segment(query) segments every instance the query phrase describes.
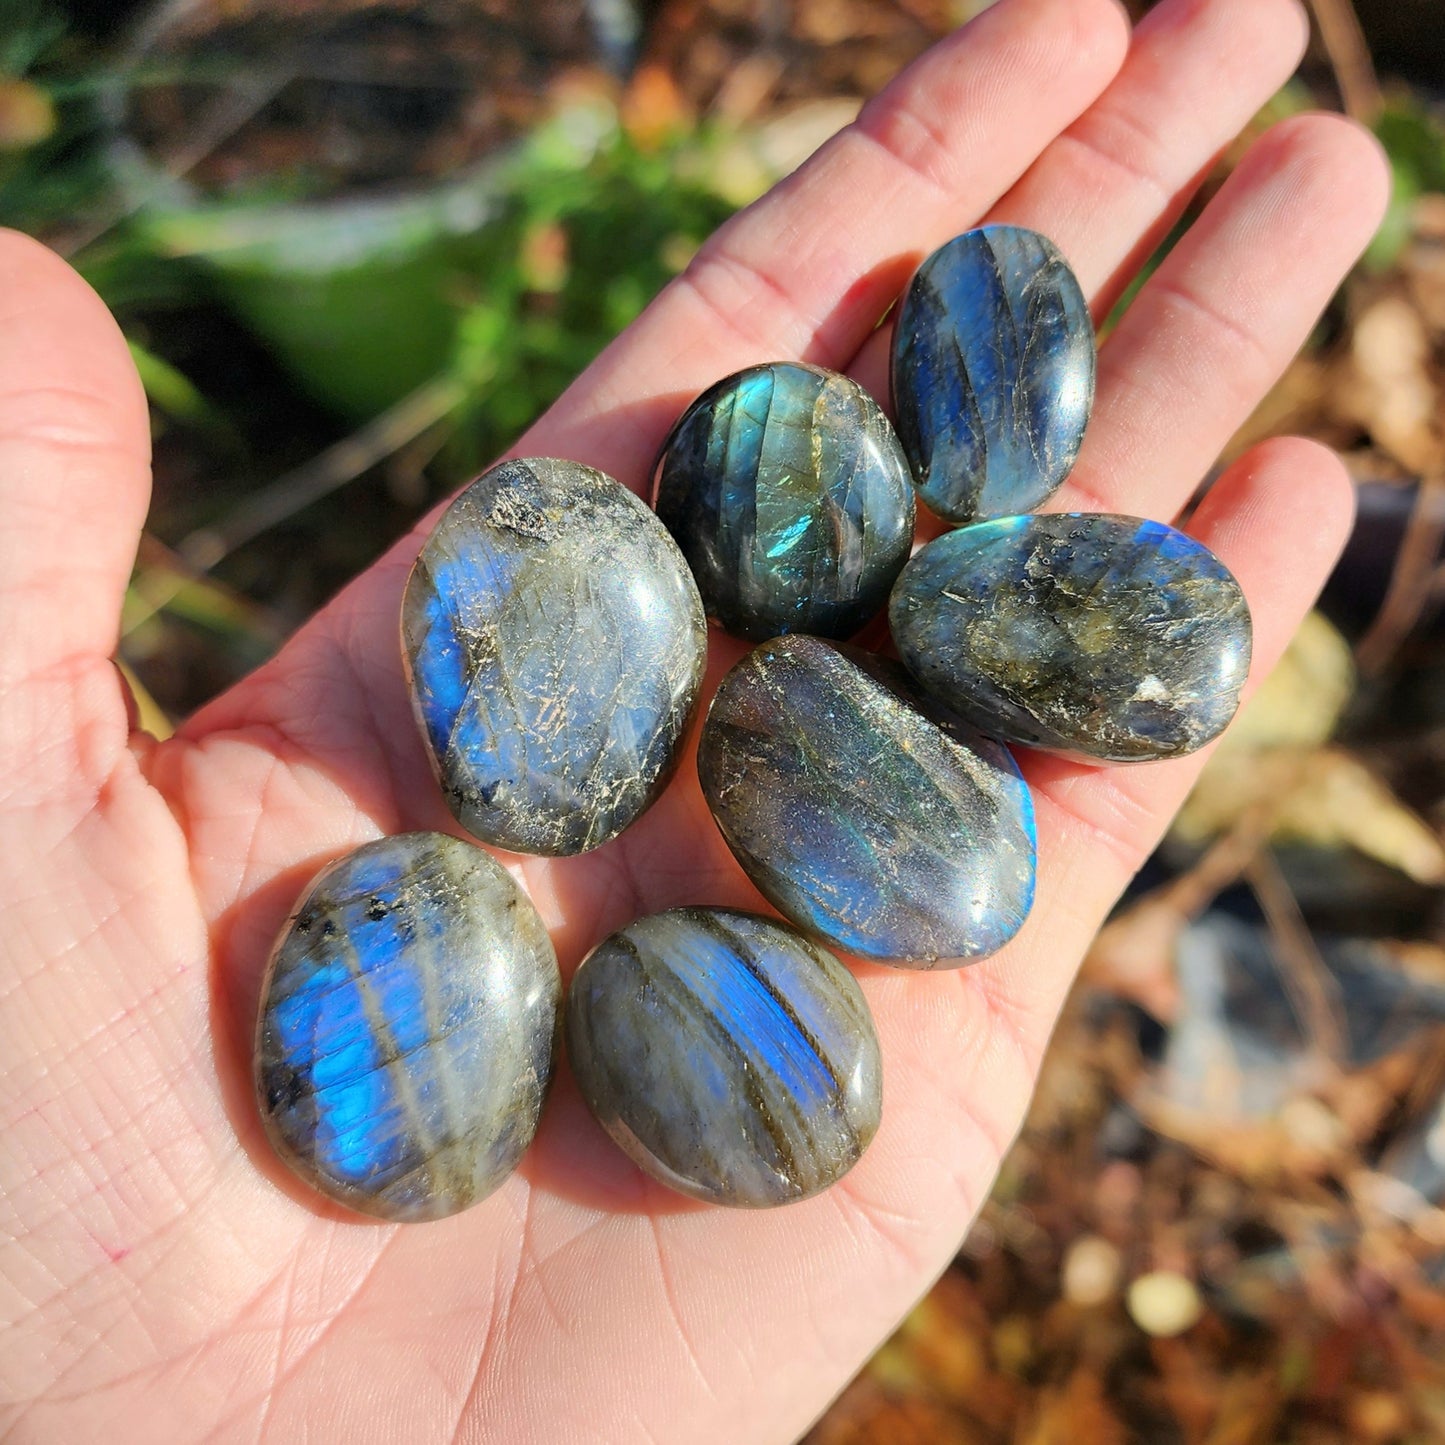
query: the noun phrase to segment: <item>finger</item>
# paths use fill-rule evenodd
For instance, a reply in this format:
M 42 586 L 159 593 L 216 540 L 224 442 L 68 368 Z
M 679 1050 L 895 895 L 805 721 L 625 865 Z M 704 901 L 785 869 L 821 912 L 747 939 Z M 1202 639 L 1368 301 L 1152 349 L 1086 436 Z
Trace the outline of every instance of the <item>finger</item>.
M 1144 258 L 1151 254 L 1180 214 L 1215 158 L 1294 71 L 1308 38 L 1308 22 L 1296 0 L 1165 0 L 1138 25 L 1123 69 L 1095 104 L 1049 145 L 1028 172 L 984 220 L 1024 226 L 1049 236 L 1068 258 L 1097 316 L 1107 313 Z M 890 327 L 868 341 L 850 373 L 878 397 L 886 397 Z
M 1315 115 L 1283 122 L 1258 141 L 1199 220 L 1143 288 L 1100 353 L 1097 404 L 1076 471 L 1048 506 L 1050 510 L 1118 511 L 1167 519 L 1177 513 L 1223 448 L 1304 343 L 1341 279 L 1367 245 L 1383 215 L 1388 196 L 1389 173 L 1378 145 L 1364 130 L 1338 117 Z
M 1108 769 L 1089 768 L 1041 754 L 1030 754 L 1024 763 L 1038 810 L 1040 846 L 1039 910 L 1011 949 L 978 966 L 979 980 L 1040 1052 L 1072 979 L 1076 961 L 1131 877 L 1151 852 L 1203 766 L 1209 750 L 1183 760 Z M 1219 555 L 1237 577 L 1251 606 L 1255 643 L 1247 696 L 1271 670 L 1319 592 L 1348 534 L 1354 507 L 1353 489 L 1340 459 L 1324 447 L 1299 439 L 1280 439 L 1260 445 L 1227 470 L 1202 503 L 1188 530 Z
M 1003 0 L 910 66 L 802 168 L 720 230 L 629 331 L 602 355 L 519 444 L 517 452 L 583 458 L 637 489 L 644 487 L 662 437 L 682 406 L 719 377 L 753 363 L 793 356 L 834 368 L 846 365 L 892 301 L 919 254 L 973 223 L 1011 187 L 1049 141 L 1093 101 L 1116 73 L 1127 49 L 1127 23 L 1117 0 Z
M 145 399 L 121 333 L 97 296 L 70 268 L 38 243 L 12 232 L 0 232 L 0 619 L 0 755 L 6 790 L 53 789 L 60 778 L 101 778 L 127 734 L 125 701 L 115 671 L 107 660 L 115 645 L 121 604 L 149 497 L 149 430 Z
M 1309 41 L 1309 19 L 1295 0 L 1170 0 L 1150 13 L 1137 32 L 1124 71 L 1095 105 L 1053 144 L 988 220 L 1028 226 L 1052 237 L 1070 259 L 1098 318 L 1107 315 L 1139 266 L 1162 241 L 1221 152 L 1295 71 Z

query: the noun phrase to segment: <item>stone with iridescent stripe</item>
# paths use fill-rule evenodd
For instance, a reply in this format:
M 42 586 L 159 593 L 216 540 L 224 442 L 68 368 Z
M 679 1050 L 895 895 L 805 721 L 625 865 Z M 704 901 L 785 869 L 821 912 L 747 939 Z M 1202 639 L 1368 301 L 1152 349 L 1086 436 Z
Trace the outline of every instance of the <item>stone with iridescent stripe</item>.
M 686 410 L 665 444 L 658 476 L 656 511 L 679 544 L 698 582 L 708 612 L 734 634 L 759 641 L 786 631 L 844 638 L 858 631 L 883 605 L 913 539 L 915 505 L 907 460 L 889 422 L 867 391 L 842 375 L 799 363 L 779 362 L 751 367 L 716 383 Z
M 1077 279 L 1056 247 L 1041 234 L 1011 226 L 988 226 L 957 237 L 927 257 L 913 277 L 898 308 L 892 351 L 892 390 L 897 427 L 924 502 L 938 515 L 953 523 L 1030 510 L 1047 498 L 1071 471 L 1079 452 L 1094 398 L 1096 367 L 1094 331 L 1089 309 Z
M 898 579 L 890 605 L 890 624 L 902 660 L 928 693 L 992 736 L 1088 759 L 1126 762 L 1178 757 L 1200 748 L 1220 733 L 1234 716 L 1250 666 L 1252 631 L 1249 609 L 1237 580 L 1207 547 L 1173 527 L 1143 519 L 1107 514 L 1048 514 L 1000 518 L 940 536 L 916 554 Z
M 597 946 L 573 979 L 566 1006 L 569 1059 L 584 1098 L 613 1139 L 646 1172 L 679 1191 L 708 1202 L 741 1207 L 770 1207 L 805 1198 L 838 1181 L 861 1156 L 877 1129 L 881 1104 L 881 1065 L 875 1029 L 859 986 L 836 958 L 778 922 L 748 913 L 713 908 L 682 908 L 636 920 Z
M 365 845 L 324 868 L 304 893 L 273 950 L 264 985 L 256 1046 L 255 1087 L 266 1132 L 281 1158 L 308 1184 L 356 1211 L 398 1221 L 432 1220 L 464 1209 L 490 1194 L 516 1166 L 534 1135 L 555 1062 L 561 988 L 555 954 L 537 911 L 507 873 L 481 849 L 444 834 L 412 832 Z
M 698 590 L 676 545 L 648 506 L 605 474 L 570 461 L 525 458 L 500 464 L 479 477 L 451 504 L 423 548 L 407 584 L 402 611 L 403 651 L 416 711 L 434 769 L 453 813 L 465 829 L 490 844 L 525 853 L 566 856 L 596 847 L 619 833 L 656 799 L 671 774 L 701 683 L 707 629 Z
M 955 967 L 997 951 L 1017 933 L 1032 906 L 1036 868 L 1035 820 L 1029 791 L 1009 751 L 924 697 L 898 664 L 859 650 L 806 637 L 784 637 L 762 644 L 730 670 L 716 693 L 702 731 L 697 760 L 702 789 L 724 838 L 757 887 L 781 913 L 805 932 L 847 952 L 921 968 Z

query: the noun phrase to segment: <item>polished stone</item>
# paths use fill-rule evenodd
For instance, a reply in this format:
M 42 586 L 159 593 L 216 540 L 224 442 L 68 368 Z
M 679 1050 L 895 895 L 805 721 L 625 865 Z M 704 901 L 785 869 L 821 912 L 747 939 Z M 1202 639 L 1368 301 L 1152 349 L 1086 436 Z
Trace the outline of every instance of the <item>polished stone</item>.
M 561 984 L 550 939 L 535 909 L 506 872 L 478 847 L 438 833 L 410 833 L 366 844 L 325 868 L 307 888 L 273 950 L 264 984 L 256 1047 L 256 1088 L 263 1124 L 280 1157 L 308 1184 L 354 1210 L 398 1221 L 433 1220 L 464 1209 L 489 1195 L 514 1169 L 535 1133 L 556 1056 Z
M 1220 733 L 1234 715 L 1250 663 L 1251 627 L 1247 605 L 1235 578 L 1207 548 L 1171 527 L 1140 519 L 1107 515 L 1060 514 L 999 519 L 941 536 L 913 557 L 895 587 L 889 613 L 899 653 L 926 690 L 992 735 L 1089 759 L 1127 761 L 1174 757 L 1194 751 Z
M 1009 752 L 923 697 L 900 666 L 869 654 L 803 636 L 764 642 L 734 667 L 721 684 L 705 722 L 698 753 L 699 778 L 717 824 L 749 877 L 779 911 L 805 932 L 849 953 L 922 967 L 955 966 L 996 951 L 1019 930 L 1032 904 L 1036 867 L 1034 815 L 1028 790 Z
M 843 376 L 805 365 L 782 362 L 752 367 L 717 383 L 686 410 L 665 445 L 658 480 L 656 510 L 686 556 L 700 587 L 707 611 L 731 632 L 757 641 L 789 631 L 843 638 L 854 633 L 881 609 L 912 542 L 915 506 L 907 461 L 889 422 L 867 392 Z
M 683 908 L 637 920 L 599 944 L 572 981 L 567 1004 L 567 1040 L 571 1065 L 584 1099 L 619 1146 L 647 1173 L 685 1194 L 713 1203 L 744 1207 L 771 1207 L 804 1198 L 834 1183 L 859 1159 L 877 1129 L 881 1104 L 881 1065 L 875 1029 L 860 988 L 838 959 L 773 920 L 729 909 Z
M 897 426 L 923 501 L 939 516 L 954 523 L 1031 510 L 1047 498 L 1073 469 L 1094 398 L 1096 359 L 1093 324 L 1079 283 L 1054 245 L 1038 233 L 1010 226 L 991 226 L 960 235 L 927 258 L 914 275 L 899 306 L 892 353 L 892 389 Z
M 655 800 L 671 775 L 701 682 L 707 630 L 699 594 L 678 548 L 641 500 L 598 471 L 567 461 L 532 459 L 503 463 L 480 476 L 448 509 L 423 548 L 408 583 L 403 608 L 403 646 L 416 710 L 443 793 L 462 827 L 488 843 L 529 854 L 570 855 L 596 847 L 619 833 Z

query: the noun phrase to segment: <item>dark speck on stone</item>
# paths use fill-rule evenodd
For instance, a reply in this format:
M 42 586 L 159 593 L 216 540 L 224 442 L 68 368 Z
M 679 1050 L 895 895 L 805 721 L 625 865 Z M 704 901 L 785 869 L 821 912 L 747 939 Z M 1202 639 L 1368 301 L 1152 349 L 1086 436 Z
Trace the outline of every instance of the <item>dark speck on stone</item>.
M 1207 548 L 1171 526 L 1115 515 L 1052 514 L 998 519 L 940 536 L 910 560 L 894 589 L 889 616 L 900 655 L 924 690 L 992 736 L 1085 759 L 1122 762 L 1176 757 L 1196 750 L 1219 734 L 1233 717 L 1249 670 L 1252 632 L 1248 607 L 1236 579 Z

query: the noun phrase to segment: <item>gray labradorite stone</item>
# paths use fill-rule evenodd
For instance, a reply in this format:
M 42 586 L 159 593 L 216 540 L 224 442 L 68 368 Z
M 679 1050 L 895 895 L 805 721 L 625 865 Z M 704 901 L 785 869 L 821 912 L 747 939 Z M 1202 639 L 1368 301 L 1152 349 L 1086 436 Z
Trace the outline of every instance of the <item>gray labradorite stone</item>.
M 927 691 L 992 735 L 1089 759 L 1127 761 L 1175 757 L 1195 750 L 1219 734 L 1234 715 L 1250 663 L 1252 622 L 1236 579 L 1208 549 L 1174 528 L 1141 519 L 1108 515 L 1058 514 L 1004 518 L 941 536 L 913 557 L 895 587 L 890 610 L 893 634 L 904 662 Z
M 922 697 L 897 663 L 800 636 L 764 643 L 730 670 L 711 704 L 698 751 L 699 780 L 721 832 L 753 882 L 777 909 L 804 931 L 850 953 L 925 967 L 962 964 L 997 950 L 1019 930 L 1032 904 L 1036 867 L 1034 812 L 1027 787 L 1009 752 Z
M 845 638 L 860 629 L 884 604 L 912 541 L 915 506 L 908 464 L 888 420 L 867 392 L 845 377 L 803 364 L 776 363 L 749 368 L 714 385 L 684 413 L 663 449 L 656 501 L 658 515 L 676 539 L 697 579 L 708 613 L 734 634 L 756 640 L 791 631 Z
M 1039 234 L 1012 226 L 992 226 L 964 233 L 929 256 L 914 275 L 900 303 L 892 351 L 892 391 L 898 430 L 924 502 L 941 517 L 954 523 L 1031 510 L 1048 497 L 1073 468 L 1092 409 L 1097 357 L 1092 319 L 1077 279 L 1052 243 Z
M 561 984 L 552 944 L 535 909 L 506 872 L 478 847 L 438 833 L 411 833 L 369 843 L 324 868 L 303 895 L 273 951 L 264 983 L 256 1049 L 256 1089 L 265 1130 L 281 1158 L 310 1186 L 357 1211 L 396 1221 L 429 1220 L 453 1214 L 485 1198 L 512 1172 L 533 1137 L 555 1063 Z
M 729 909 L 684 908 L 639 919 L 606 940 L 586 959 L 572 982 L 566 1009 L 570 1061 L 584 1099 L 614 1140 L 646 1172 L 677 1190 L 707 1202 L 744 1207 L 771 1207 L 807 1197 L 838 1181 L 861 1156 L 877 1129 L 881 1105 L 881 1065 L 875 1029 L 860 988 L 838 959 L 773 920 Z
M 644 503 L 603 473 L 569 461 L 531 459 L 502 463 L 482 475 L 454 501 L 423 548 L 407 585 L 402 614 L 403 646 L 415 707 L 442 790 L 462 827 L 490 844 L 530 854 L 571 855 L 599 846 L 624 829 L 659 796 L 673 769 L 701 683 L 707 629 L 698 591 L 674 542 Z

